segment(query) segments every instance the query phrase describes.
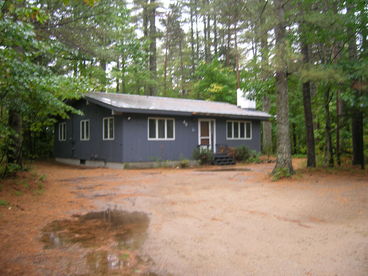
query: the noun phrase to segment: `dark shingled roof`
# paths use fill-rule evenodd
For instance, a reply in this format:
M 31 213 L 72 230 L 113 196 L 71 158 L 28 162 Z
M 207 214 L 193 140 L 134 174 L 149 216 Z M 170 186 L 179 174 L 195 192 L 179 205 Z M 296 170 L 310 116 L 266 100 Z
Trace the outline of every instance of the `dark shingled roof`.
M 86 99 L 91 102 L 111 109 L 118 112 L 137 113 L 143 113 L 169 115 L 193 115 L 214 116 L 238 118 L 244 118 L 266 120 L 271 117 L 268 113 L 252 109 L 243 109 L 232 104 L 227 103 L 190 99 L 148 96 L 126 94 L 106 93 L 90 93 L 85 95 Z

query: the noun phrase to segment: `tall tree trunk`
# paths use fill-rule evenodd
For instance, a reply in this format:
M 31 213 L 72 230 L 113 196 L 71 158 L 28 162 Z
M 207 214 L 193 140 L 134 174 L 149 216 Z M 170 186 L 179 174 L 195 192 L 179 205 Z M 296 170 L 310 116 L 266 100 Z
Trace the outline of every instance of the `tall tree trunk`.
M 305 125 L 306 134 L 307 156 L 307 167 L 316 167 L 315 143 L 314 135 L 313 118 L 311 98 L 311 85 L 310 81 L 307 81 L 302 84 L 303 102 L 304 111 Z M 301 45 L 301 52 L 303 56 L 303 64 L 308 65 L 310 61 L 309 54 L 309 47 L 306 42 L 302 40 Z M 303 38 L 303 33 L 302 36 Z
M 340 137 L 340 127 L 341 129 L 340 122 L 340 118 L 342 114 L 342 103 L 340 99 L 340 91 L 337 91 L 336 94 L 336 157 L 337 163 L 340 167 L 341 163 L 341 156 Z
M 149 10 L 148 8 L 149 0 L 144 0 L 143 7 L 142 18 L 143 16 L 143 36 L 145 41 L 148 41 L 149 39 L 149 33 L 148 29 L 149 21 Z M 144 94 L 147 95 L 149 94 L 149 87 L 146 82 L 145 84 L 144 82 L 144 88 L 143 86 L 144 92 Z M 148 67 L 144 68 L 149 70 L 149 65 L 150 67 L 149 60 L 148 63 L 145 65 Z M 147 53 L 149 57 L 150 54 L 149 49 L 147 49 Z M 139 87 L 138 90 L 136 91 L 139 91 Z
M 196 65 L 195 58 L 196 60 L 195 50 L 194 31 L 194 17 L 193 4 L 193 0 L 190 0 L 190 32 L 191 40 L 190 38 L 191 50 L 191 77 L 193 77 L 196 69 L 195 63 Z
M 196 51 L 197 63 L 199 60 L 199 54 L 200 50 L 199 41 L 199 31 L 198 24 L 199 26 L 198 19 L 198 0 L 195 0 L 195 14 L 196 30 Z
M 150 26 L 149 31 L 150 43 L 149 50 L 150 48 L 149 63 L 149 67 L 151 79 L 151 83 L 149 86 L 149 95 L 153 96 L 157 94 L 157 88 L 155 82 L 157 78 L 157 63 L 156 42 L 156 27 L 155 23 L 156 19 L 156 0 L 150 0 L 150 7 L 149 20 Z
M 167 74 L 168 58 L 168 44 L 166 44 L 165 48 L 164 65 L 164 92 L 163 90 L 164 96 L 166 96 L 167 92 Z
M 207 36 L 206 34 L 207 40 L 207 62 L 210 62 L 211 60 L 211 26 L 211 20 L 210 11 L 208 10 L 207 13 L 207 26 L 206 31 L 207 29 Z M 210 7 L 210 5 L 209 0 L 207 0 L 206 3 L 206 8 L 209 9 Z
M 182 44 L 183 46 L 183 41 L 181 40 L 179 44 L 179 49 L 180 65 L 180 71 L 181 75 L 180 82 L 181 90 L 181 94 L 183 95 L 185 94 L 184 87 L 184 68 L 183 53 Z
M 11 108 L 8 112 L 8 125 L 12 131 L 12 133 L 10 139 L 10 145 L 8 146 L 7 153 L 7 162 L 9 163 L 16 164 L 22 167 L 23 163 L 22 152 L 23 137 L 22 118 L 21 114 L 16 110 Z
M 218 53 L 218 39 L 217 35 L 218 37 L 217 26 L 217 16 L 215 12 L 214 14 L 213 30 L 214 38 L 214 52 L 217 57 Z
M 204 38 L 203 36 L 204 40 L 204 49 L 205 61 L 207 62 L 209 61 L 208 56 L 209 56 L 208 53 L 208 47 L 207 30 L 207 19 L 205 15 L 203 15 L 203 30 Z
M 275 28 L 275 35 L 276 41 L 275 43 L 277 60 L 279 60 L 281 64 L 277 64 L 276 75 L 277 110 L 277 157 L 276 164 L 273 170 L 273 174 L 277 173 L 281 170 L 285 170 L 289 174 L 295 173 L 292 166 L 290 138 L 288 112 L 289 114 L 288 99 L 287 67 L 286 54 L 286 33 L 285 18 L 284 1 L 280 0 L 274 0 L 277 22 Z
M 106 73 L 107 65 L 106 60 L 101 60 L 100 63 L 100 67 L 103 71 L 104 73 L 103 77 L 101 81 L 103 86 L 103 91 L 106 92 L 107 90 L 107 80 Z
M 118 77 L 116 77 L 116 93 L 119 93 L 120 91 L 120 78 Z M 116 62 L 117 64 L 116 63 L 116 68 L 119 73 L 121 73 L 120 68 L 120 57 L 118 57 Z
M 363 115 L 361 111 L 359 110 L 353 110 L 352 119 L 352 130 L 353 152 L 353 159 L 352 161 L 353 165 L 360 165 L 363 170 L 365 166 L 364 154 L 364 150 L 363 135 L 364 134 L 363 127 Z
M 365 166 L 364 153 L 364 147 L 363 134 L 364 136 L 363 127 L 363 114 L 359 106 L 353 107 L 352 114 L 352 136 L 353 152 L 352 165 L 361 165 L 362 170 Z M 348 49 L 349 51 L 349 57 L 351 61 L 357 60 L 358 56 L 357 51 L 356 38 L 357 40 L 356 30 L 349 26 L 349 33 L 353 34 L 353 37 L 349 41 Z M 354 3 L 347 2 L 347 13 L 352 16 L 355 11 Z M 358 89 L 356 89 L 353 96 L 356 98 L 359 98 L 361 93 Z M 351 82 L 355 83 L 359 80 L 355 79 Z M 366 38 L 363 39 L 366 41 Z
M 226 55 L 225 62 L 226 66 L 229 66 L 230 64 L 230 55 L 231 39 L 231 27 L 230 22 L 227 26 L 227 44 Z
M 268 38 L 267 31 L 264 27 L 265 21 L 263 13 L 260 18 L 260 28 L 261 32 L 260 36 L 261 56 L 262 65 L 261 77 L 263 81 L 267 81 L 268 76 L 267 72 L 267 68 L 269 63 L 269 58 L 268 51 L 269 53 L 267 38 Z M 269 121 L 262 121 L 262 149 L 264 154 L 270 155 L 272 152 L 272 123 Z M 263 95 L 262 106 L 262 111 L 269 113 L 271 108 L 271 103 L 269 95 Z M 262 1 L 262 7 L 266 4 Z
M 333 167 L 334 165 L 333 151 L 332 144 L 332 138 L 331 123 L 331 119 L 329 106 L 330 102 L 330 87 L 328 87 L 325 92 L 324 97 L 324 103 L 325 123 L 325 152 L 324 165 L 326 166 Z
M 238 46 L 237 35 L 237 24 L 235 24 L 234 30 L 235 52 L 235 58 L 236 76 L 236 88 L 239 89 L 240 87 L 240 77 L 239 60 Z

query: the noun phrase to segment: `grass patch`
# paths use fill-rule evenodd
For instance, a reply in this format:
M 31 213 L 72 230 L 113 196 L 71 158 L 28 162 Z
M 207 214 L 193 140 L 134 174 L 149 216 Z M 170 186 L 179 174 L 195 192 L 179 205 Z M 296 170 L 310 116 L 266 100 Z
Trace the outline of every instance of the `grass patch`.
M 284 178 L 288 178 L 292 176 L 292 175 L 288 169 L 286 168 L 278 168 L 276 169 L 275 169 L 272 175 L 272 181 L 277 181 Z
M 5 207 L 10 205 L 10 203 L 8 201 L 0 199 L 0 206 L 4 206 Z

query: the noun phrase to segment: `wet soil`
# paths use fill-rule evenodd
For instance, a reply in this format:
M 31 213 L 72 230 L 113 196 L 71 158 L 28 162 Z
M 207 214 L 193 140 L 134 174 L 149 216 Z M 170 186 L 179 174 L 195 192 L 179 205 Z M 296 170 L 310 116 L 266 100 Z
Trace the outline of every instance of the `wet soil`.
M 1 183 L 0 199 L 8 201 L 10 205 L 0 207 L 0 275 L 156 275 L 253 275 L 368 275 L 368 170 L 363 171 L 353 168 L 337 170 L 300 170 L 295 177 L 276 182 L 271 181 L 269 174 L 275 164 L 251 164 L 232 167 L 211 167 L 196 169 L 118 170 L 67 166 L 49 162 L 34 164 L 34 173 L 47 176 L 41 179 L 32 175 L 29 186 L 37 189 L 42 181 L 43 192 L 27 191 L 26 175 L 16 187 L 25 187 L 20 194 L 8 189 L 10 180 Z M 294 160 L 294 167 L 304 166 L 304 160 Z
M 134 272 L 145 275 L 155 275 L 148 270 L 152 264 L 152 260 L 147 256 L 141 257 L 135 252 L 142 246 L 147 234 L 146 232 L 149 224 L 149 218 L 145 213 L 139 212 L 127 212 L 115 209 L 106 209 L 108 210 L 97 212 L 91 212 L 84 215 L 73 215 L 71 219 L 56 220 L 46 225 L 42 230 L 42 235 L 40 240 L 44 243 L 44 249 L 66 249 L 75 245 L 81 248 L 89 249 L 84 252 L 85 257 L 86 273 L 89 275 L 108 275 L 117 274 L 119 275 Z M 73 261 L 69 260 L 70 264 Z

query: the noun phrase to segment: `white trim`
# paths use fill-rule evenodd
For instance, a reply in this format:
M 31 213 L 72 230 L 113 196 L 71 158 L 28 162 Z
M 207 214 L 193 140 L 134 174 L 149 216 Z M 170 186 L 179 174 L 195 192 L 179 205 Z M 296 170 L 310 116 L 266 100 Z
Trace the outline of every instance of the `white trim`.
M 90 139 L 90 120 L 88 119 L 84 119 L 86 120 L 81 120 L 80 123 L 80 141 L 89 141 Z M 85 123 L 84 126 L 85 126 L 84 129 L 84 137 L 86 138 L 82 138 L 82 133 L 83 129 L 82 124 Z M 86 123 L 88 123 L 88 128 L 86 128 Z
M 148 141 L 174 141 L 176 136 L 175 133 L 175 118 L 167 117 L 148 117 L 147 120 L 147 137 Z M 158 120 L 164 120 L 164 138 L 158 138 Z M 172 120 L 173 122 L 173 138 L 167 138 L 167 122 L 168 120 Z M 150 138 L 149 133 L 149 121 L 151 120 L 155 120 L 155 137 L 157 138 Z
M 201 145 L 201 139 L 209 139 L 209 148 L 216 152 L 216 119 L 198 119 L 198 145 Z M 201 136 L 201 122 L 209 122 L 209 136 Z M 212 145 L 211 137 L 213 133 L 213 143 Z M 212 126 L 212 122 L 213 124 L 213 129 Z
M 227 120 L 226 123 L 226 140 L 252 140 L 252 121 L 238 120 Z M 238 124 L 238 138 L 234 138 L 234 122 L 237 122 Z M 232 136 L 230 139 L 228 136 L 228 123 L 231 122 L 232 124 Z M 240 135 L 240 123 L 244 123 L 244 138 L 241 138 Z M 247 138 L 247 130 L 246 125 L 249 124 L 250 126 L 250 136 L 251 137 Z
M 58 124 L 58 140 L 61 141 L 66 141 L 67 133 L 66 122 L 62 122 Z
M 102 139 L 105 141 L 114 140 L 115 133 L 114 118 L 115 117 L 103 117 L 102 122 L 103 120 L 102 129 Z M 106 119 L 108 123 L 107 124 L 108 136 L 106 139 L 104 136 L 105 120 Z M 110 137 L 111 135 L 110 130 L 110 126 L 112 120 L 113 129 L 113 133 L 112 137 Z

